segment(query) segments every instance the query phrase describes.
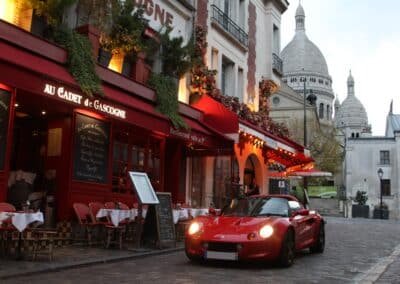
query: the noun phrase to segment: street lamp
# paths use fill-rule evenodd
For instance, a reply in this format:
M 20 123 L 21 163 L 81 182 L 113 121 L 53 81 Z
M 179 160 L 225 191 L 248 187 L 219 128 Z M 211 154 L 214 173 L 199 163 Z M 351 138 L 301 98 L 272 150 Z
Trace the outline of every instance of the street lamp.
M 306 99 L 312 105 L 314 105 L 316 100 L 316 96 L 313 94 L 313 90 L 311 89 L 309 90 L 309 94 L 307 97 L 306 82 L 306 77 L 303 77 L 303 106 L 304 116 L 303 121 L 304 119 L 303 129 L 304 133 L 303 134 L 304 144 L 304 148 L 307 148 L 307 124 L 306 105 Z M 308 182 L 307 177 L 303 177 L 303 191 L 305 192 L 308 185 Z
M 380 180 L 380 219 L 383 219 L 383 215 L 382 204 L 383 204 L 382 199 L 382 182 L 383 172 L 382 168 L 379 168 L 377 172 L 378 174 L 378 176 Z

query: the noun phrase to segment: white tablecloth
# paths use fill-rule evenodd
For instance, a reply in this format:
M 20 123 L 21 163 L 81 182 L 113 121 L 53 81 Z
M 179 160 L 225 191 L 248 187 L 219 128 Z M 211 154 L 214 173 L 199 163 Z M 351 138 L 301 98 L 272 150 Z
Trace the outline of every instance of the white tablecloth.
M 138 209 L 131 209 L 127 210 L 117 209 L 109 209 L 101 208 L 96 215 L 97 218 L 100 218 L 109 216 L 113 225 L 117 227 L 121 221 L 128 219 L 129 220 L 134 220 L 138 213 L 137 214 Z M 143 217 L 145 217 L 148 210 L 144 209 L 142 211 L 143 213 Z
M 181 220 L 188 220 L 189 218 L 189 208 L 184 208 L 182 209 L 173 209 L 173 220 L 174 224 L 176 224 Z
M 16 229 L 20 232 L 24 231 L 28 225 L 36 221 L 43 223 L 44 221 L 43 213 L 41 212 L 32 212 L 27 213 L 23 212 L 0 212 L 0 222 L 2 222 L 7 219 L 10 218 L 12 223 Z
M 100 218 L 109 216 L 113 225 L 116 227 L 118 226 L 120 222 L 127 219 L 130 220 L 134 218 L 132 215 L 133 215 L 133 212 L 130 210 L 112 209 L 108 209 L 102 208 L 104 209 L 100 209 L 96 215 L 97 218 Z
M 194 218 L 198 216 L 204 215 L 208 215 L 209 213 L 209 209 L 207 208 L 190 208 L 190 213 L 192 216 Z

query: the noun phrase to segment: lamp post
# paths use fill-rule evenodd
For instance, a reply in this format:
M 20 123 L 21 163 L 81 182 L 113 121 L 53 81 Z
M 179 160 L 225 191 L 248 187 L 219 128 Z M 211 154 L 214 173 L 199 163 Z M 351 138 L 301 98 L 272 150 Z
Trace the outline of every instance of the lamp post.
M 377 171 L 380 182 L 380 219 L 383 219 L 383 215 L 382 204 L 383 204 L 382 199 L 382 182 L 383 172 L 382 168 L 379 168 L 378 171 Z
M 303 77 L 303 114 L 304 116 L 303 121 L 304 119 L 303 129 L 304 133 L 303 134 L 304 143 L 304 147 L 307 148 L 307 124 L 306 105 L 306 101 L 310 101 L 308 102 L 312 105 L 314 105 L 316 100 L 316 96 L 313 93 L 312 89 L 309 90 L 309 94 L 307 97 L 306 82 L 306 77 Z M 307 177 L 303 177 L 303 185 L 304 191 L 305 193 L 307 186 L 308 188 L 308 181 Z

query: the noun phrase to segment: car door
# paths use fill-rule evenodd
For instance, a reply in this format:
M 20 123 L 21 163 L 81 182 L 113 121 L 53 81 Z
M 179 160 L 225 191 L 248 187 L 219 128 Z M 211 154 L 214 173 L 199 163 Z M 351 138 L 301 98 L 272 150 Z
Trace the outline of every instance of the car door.
M 312 218 L 309 214 L 305 215 L 301 214 L 302 210 L 304 213 L 304 209 L 298 201 L 293 201 L 289 201 L 289 207 L 291 212 L 291 216 L 292 223 L 295 229 L 296 239 L 296 249 L 300 249 L 304 248 L 312 237 L 312 226 L 309 224 L 312 222 Z

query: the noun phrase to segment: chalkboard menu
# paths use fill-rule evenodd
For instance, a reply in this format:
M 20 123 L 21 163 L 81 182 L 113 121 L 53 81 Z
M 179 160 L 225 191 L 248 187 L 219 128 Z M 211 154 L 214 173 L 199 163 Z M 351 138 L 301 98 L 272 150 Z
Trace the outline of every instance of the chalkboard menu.
M 171 194 L 169 193 L 161 193 L 157 192 L 156 194 L 159 200 L 159 204 L 155 206 L 158 234 L 159 245 L 162 246 L 166 243 L 173 243 L 174 246 L 176 238 L 175 231 L 175 226 L 174 226 L 172 209 Z
M 107 183 L 108 168 L 110 131 L 109 123 L 90 117 L 80 114 L 76 114 L 75 127 L 74 159 L 74 167 L 73 173 L 74 179 L 84 181 L 100 183 Z
M 9 114 L 9 110 L 11 95 L 11 93 L 5 90 L 0 89 L 0 169 L 4 169 L 5 157 L 6 152 L 7 134 L 8 130 Z

